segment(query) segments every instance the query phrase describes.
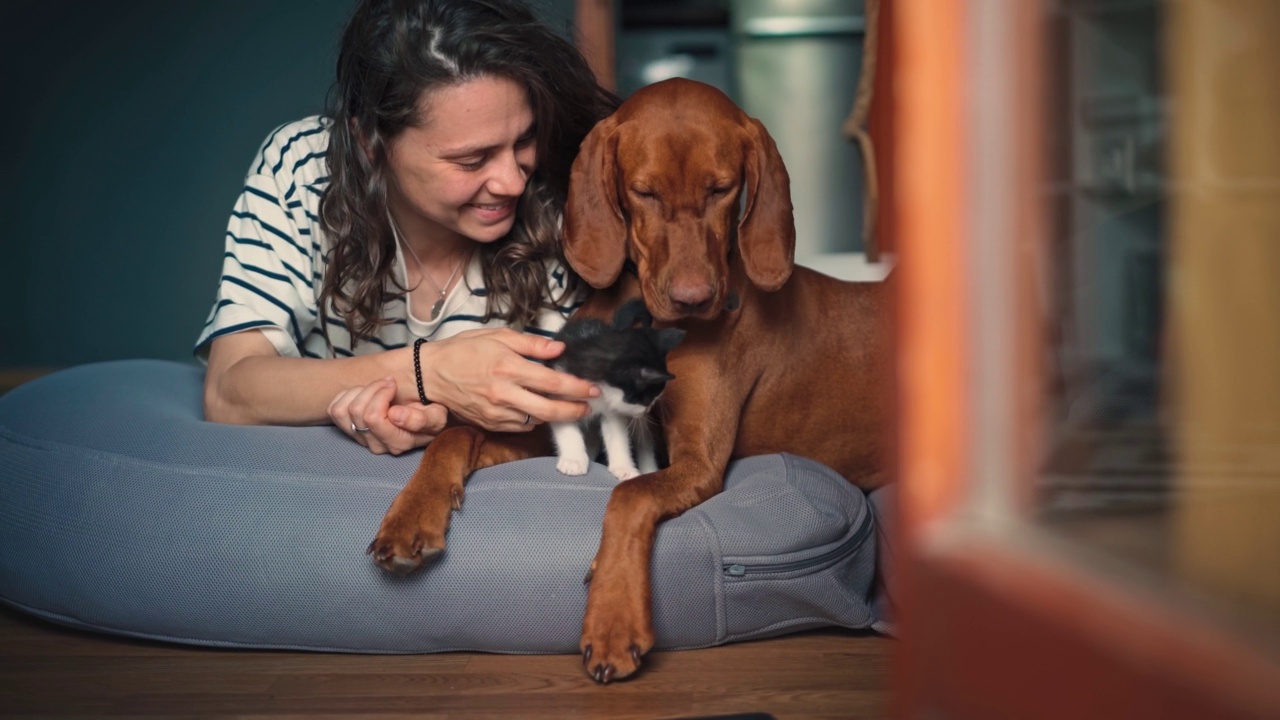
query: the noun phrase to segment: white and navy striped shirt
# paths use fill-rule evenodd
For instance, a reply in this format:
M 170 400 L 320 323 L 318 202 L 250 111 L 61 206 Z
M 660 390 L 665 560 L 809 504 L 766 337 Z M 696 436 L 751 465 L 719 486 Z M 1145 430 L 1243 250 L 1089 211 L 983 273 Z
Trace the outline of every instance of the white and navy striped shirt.
M 434 322 L 413 317 L 404 299 L 391 300 L 383 308 L 383 317 L 393 321 L 380 327 L 372 338 L 353 347 L 348 328 L 331 306 L 327 317 L 328 334 L 334 348 L 331 354 L 320 329 L 318 300 L 332 242 L 322 228 L 319 216 L 320 199 L 328 183 L 327 151 L 330 120 L 312 117 L 282 126 L 269 136 L 251 167 L 228 224 L 223 268 L 215 303 L 194 348 L 198 358 L 207 360 L 209 341 L 223 335 L 254 329 L 262 331 L 282 356 L 318 358 L 372 353 L 402 347 L 419 337 L 443 339 L 474 328 L 507 326 L 499 317 L 482 323 L 487 299 L 478 254 L 474 254 L 461 281 L 449 293 L 442 312 Z M 574 305 L 563 301 L 560 307 L 544 309 L 528 332 L 549 336 L 559 329 Z M 550 268 L 549 297 L 558 298 L 563 294 L 564 270 L 559 265 Z M 407 281 L 404 255 L 397 242 L 396 272 L 402 285 Z

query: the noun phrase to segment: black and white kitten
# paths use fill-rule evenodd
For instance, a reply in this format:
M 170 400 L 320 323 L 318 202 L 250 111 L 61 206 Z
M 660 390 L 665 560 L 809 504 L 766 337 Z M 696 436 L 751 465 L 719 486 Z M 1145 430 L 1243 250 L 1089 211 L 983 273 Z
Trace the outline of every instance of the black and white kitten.
M 684 337 L 684 331 L 677 329 L 652 329 L 652 318 L 640 299 L 634 299 L 618 309 L 611 325 L 597 319 L 570 319 L 555 337 L 567 345 L 562 355 L 551 363 L 551 367 L 597 384 L 602 392 L 600 397 L 591 401 L 592 414 L 582 421 L 550 424 L 558 452 L 557 470 L 567 475 L 586 474 L 590 461 L 584 430 L 597 417 L 610 472 L 620 480 L 627 480 L 640 474 L 657 470 L 652 437 L 646 422 L 634 422 L 639 469 L 632 456 L 632 420 L 643 417 L 673 377 L 666 369 L 666 356 Z

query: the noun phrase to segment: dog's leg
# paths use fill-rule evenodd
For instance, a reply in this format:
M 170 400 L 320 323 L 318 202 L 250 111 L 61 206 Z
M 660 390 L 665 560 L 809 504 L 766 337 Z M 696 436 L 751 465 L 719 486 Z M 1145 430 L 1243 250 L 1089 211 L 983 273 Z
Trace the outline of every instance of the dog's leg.
M 547 454 L 548 442 L 544 432 L 491 435 L 469 425 L 448 428 L 434 439 L 426 449 L 416 472 L 392 503 L 367 551 L 384 570 L 404 575 L 437 558 L 445 549 L 445 536 L 453 510 L 460 509 L 464 494 L 464 483 L 474 471 L 500 463 Z
M 589 589 L 580 645 L 587 674 L 602 684 L 631 675 L 640 667 L 642 657 L 654 645 L 651 611 L 651 554 L 659 522 L 679 515 L 722 490 L 723 477 L 732 449 L 741 407 L 741 397 L 679 397 L 681 388 L 707 388 L 704 372 L 672 368 L 679 378 L 667 389 L 674 407 L 681 407 L 682 417 L 665 425 L 671 462 L 667 468 L 620 483 L 613 491 L 605 512 L 600 546 L 588 574 Z
M 655 640 L 652 627 L 650 562 L 658 525 L 661 521 L 678 515 L 717 493 L 723 486 L 723 468 L 674 464 L 665 469 L 621 483 L 615 488 L 606 509 L 600 546 L 587 578 L 590 585 L 580 644 L 586 673 L 602 684 L 627 677 L 639 669 L 642 656 L 652 648 Z

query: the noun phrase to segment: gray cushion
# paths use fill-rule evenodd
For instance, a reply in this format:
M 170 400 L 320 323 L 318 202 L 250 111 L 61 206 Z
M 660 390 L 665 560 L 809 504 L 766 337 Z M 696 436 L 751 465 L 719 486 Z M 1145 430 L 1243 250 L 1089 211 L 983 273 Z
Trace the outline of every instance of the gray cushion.
M 387 507 L 417 464 L 420 452 L 397 458 L 371 455 L 331 427 L 298 428 L 226 426 L 203 422 L 200 409 L 202 368 L 169 362 L 133 360 L 83 366 L 51 374 L 0 398 L 0 601 L 59 623 L 119 634 L 206 645 L 368 652 L 496 651 L 501 652 L 576 652 L 586 594 L 582 579 L 594 554 L 613 479 L 600 465 L 577 479 L 556 472 L 553 458 L 530 459 L 479 472 L 469 481 L 465 505 L 453 520 L 443 560 L 425 571 L 401 579 L 379 570 L 364 553 Z M 738 461 L 727 474 L 725 492 L 660 528 L 654 559 L 654 619 L 660 648 L 700 647 L 827 625 L 864 629 L 877 620 L 870 608 L 877 543 L 873 513 L 864 495 L 827 468 L 795 456 L 775 455 Z

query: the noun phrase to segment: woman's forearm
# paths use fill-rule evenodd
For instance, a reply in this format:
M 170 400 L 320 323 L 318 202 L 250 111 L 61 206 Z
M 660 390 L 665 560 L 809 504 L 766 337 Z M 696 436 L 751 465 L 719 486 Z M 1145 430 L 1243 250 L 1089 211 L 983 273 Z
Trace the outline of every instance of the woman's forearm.
M 211 346 L 205 384 L 205 416 L 210 421 L 235 424 L 294 425 L 336 423 L 345 429 L 354 421 L 348 416 L 330 417 L 329 406 L 345 390 L 368 386 L 389 376 L 396 382 L 392 404 L 412 404 L 420 401 L 414 367 L 413 346 L 357 357 L 330 359 L 304 359 L 279 356 L 271 343 L 258 331 L 249 331 L 216 338 Z M 538 361 L 558 357 L 563 344 L 505 328 L 469 331 L 423 345 L 419 351 L 424 392 L 431 403 L 443 405 L 460 420 L 502 433 L 528 430 L 532 419 L 560 422 L 580 419 L 591 411 L 586 401 L 600 394 L 591 382 L 555 371 Z
M 412 376 L 411 358 L 406 352 L 392 351 L 349 358 L 325 359 L 294 358 L 252 351 L 261 349 L 251 342 L 232 342 L 219 347 L 220 337 L 211 349 L 204 391 L 205 418 L 212 422 L 252 425 L 315 425 L 331 422 L 326 410 L 333 398 L 346 389 L 367 384 L 390 375 L 396 378 L 398 400 L 407 401 L 416 396 L 416 388 L 405 381 Z

